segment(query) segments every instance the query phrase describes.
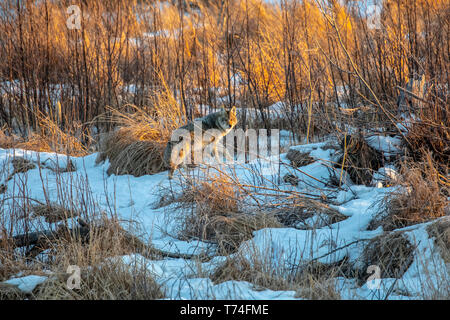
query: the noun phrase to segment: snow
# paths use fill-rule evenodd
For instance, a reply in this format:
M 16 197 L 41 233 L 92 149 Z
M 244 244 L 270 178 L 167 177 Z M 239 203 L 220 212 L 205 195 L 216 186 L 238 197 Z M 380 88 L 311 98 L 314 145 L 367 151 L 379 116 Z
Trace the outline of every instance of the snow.
M 309 165 L 296 169 L 291 168 L 285 154 L 267 159 L 259 159 L 247 164 L 229 164 L 220 168 L 236 177 L 243 184 L 259 183 L 261 187 L 271 189 L 265 196 L 259 195 L 253 199 L 245 199 L 250 213 L 256 201 L 271 201 L 281 194 L 277 191 L 294 191 L 319 197 L 325 195 L 335 203 L 332 207 L 348 218 L 333 224 L 318 224 L 319 215 L 312 217 L 306 223 L 316 228 L 266 228 L 254 232 L 252 238 L 244 242 L 232 256 L 239 256 L 254 262 L 257 256 L 283 275 L 314 259 L 323 263 L 339 262 L 345 257 L 357 266 L 360 262 L 362 252 L 367 241 L 383 233 L 382 228 L 367 230 L 369 224 L 379 210 L 378 203 L 394 187 L 373 187 L 345 184 L 339 190 L 328 187 L 321 182 L 330 179 L 331 162 L 336 160 L 336 150 L 325 147 L 330 141 L 292 147 L 297 150 L 307 153 L 316 160 Z M 80 198 L 87 185 L 92 199 L 99 203 L 99 210 L 108 211 L 112 207 L 117 209 L 118 216 L 124 227 L 159 249 L 173 253 L 215 255 L 216 249 L 213 244 L 197 240 L 177 239 L 177 232 L 181 217 L 186 213 L 173 206 L 157 207 L 162 191 L 172 189 L 175 193 L 180 191 L 180 172 L 175 173 L 174 180 L 168 181 L 167 172 L 142 177 L 106 175 L 109 162 L 95 165 L 96 153 L 83 157 L 69 157 L 77 169 L 73 172 L 61 172 L 57 174 L 49 168 L 36 168 L 24 173 L 17 173 L 12 180 L 5 182 L 6 174 L 0 175 L 0 183 L 7 184 L 7 193 L 3 195 L 5 212 L 13 206 L 12 194 L 20 198 L 22 194 L 45 203 L 46 196 L 52 201 L 61 201 L 61 197 L 72 192 L 75 199 Z M 167 299 L 291 299 L 298 298 L 294 291 L 275 291 L 257 287 L 245 281 L 228 281 L 215 284 L 209 277 L 227 258 L 218 255 L 208 261 L 200 263 L 193 260 L 167 258 L 160 260 L 150 260 L 135 254 L 121 257 L 125 263 L 132 265 L 136 263 L 143 264 L 154 276 L 156 281 L 163 286 Z M 423 286 L 424 277 L 428 277 L 429 286 L 438 288 L 443 279 L 436 275 L 445 274 L 446 266 L 436 249 L 426 230 L 427 223 L 402 229 L 416 248 L 413 262 L 401 279 L 380 279 L 379 289 L 370 288 L 368 283 L 359 286 L 354 279 L 339 277 L 331 279 L 343 299 L 407 299 L 419 299 L 426 291 Z M 0 149 L 0 163 L 6 173 L 13 168 L 9 162 L 13 156 L 20 156 L 36 163 L 48 162 L 63 168 L 67 163 L 67 156 L 51 153 Z M 399 152 L 399 139 L 394 137 L 373 136 L 367 140 L 371 146 L 389 156 Z M 7 283 L 18 285 L 21 290 L 30 292 L 47 278 L 40 275 L 9 279 Z M 375 175 L 374 182 L 396 178 L 395 167 L 387 165 Z M 278 178 L 288 173 L 293 173 L 301 180 L 298 186 L 280 183 Z M 41 218 L 36 218 L 26 228 L 30 231 L 40 230 L 48 224 Z M 264 179 L 256 180 L 252 170 L 267 168 Z M 196 168 L 192 173 L 199 176 L 206 173 Z M 287 139 L 289 133 L 283 132 L 282 136 Z M 17 227 L 16 234 L 25 230 Z M 6 226 L 14 221 L 5 221 Z M 19 181 L 27 181 L 23 186 Z
M 49 278 L 45 276 L 29 275 L 29 276 L 14 278 L 11 279 L 3 282 L 6 284 L 14 285 L 16 286 L 22 291 L 26 293 L 30 293 L 34 290 L 36 286 L 44 282 Z
M 396 155 L 401 153 L 401 141 L 402 141 L 400 137 L 394 137 L 377 135 L 373 135 L 366 138 L 367 143 L 373 148 L 383 153 L 387 157 Z

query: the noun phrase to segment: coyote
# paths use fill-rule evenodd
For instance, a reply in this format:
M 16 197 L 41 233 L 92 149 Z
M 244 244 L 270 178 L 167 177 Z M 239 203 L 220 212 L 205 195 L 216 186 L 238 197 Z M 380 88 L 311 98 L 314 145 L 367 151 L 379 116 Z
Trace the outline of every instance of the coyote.
M 220 111 L 212 113 L 204 117 L 196 119 L 179 128 L 172 133 L 172 139 L 168 142 L 164 152 L 163 158 L 164 164 L 169 170 L 169 179 L 172 179 L 174 171 L 182 164 L 187 156 L 191 156 L 191 150 L 196 151 L 203 151 L 208 145 L 212 146 L 216 160 L 219 159 L 217 147 L 218 142 L 226 135 L 230 132 L 233 127 L 237 124 L 236 111 L 236 107 L 229 109 L 224 109 Z M 198 138 L 193 131 L 201 133 Z M 179 137 L 175 139 L 174 135 Z

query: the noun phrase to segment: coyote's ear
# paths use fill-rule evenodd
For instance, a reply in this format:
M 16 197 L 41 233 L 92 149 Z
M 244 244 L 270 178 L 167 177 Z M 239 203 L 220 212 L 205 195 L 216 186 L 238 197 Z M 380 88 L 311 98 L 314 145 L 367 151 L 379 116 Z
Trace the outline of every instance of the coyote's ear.
M 236 112 L 236 108 L 234 105 L 232 108 L 228 109 L 226 109 L 227 114 L 234 114 L 235 116 Z

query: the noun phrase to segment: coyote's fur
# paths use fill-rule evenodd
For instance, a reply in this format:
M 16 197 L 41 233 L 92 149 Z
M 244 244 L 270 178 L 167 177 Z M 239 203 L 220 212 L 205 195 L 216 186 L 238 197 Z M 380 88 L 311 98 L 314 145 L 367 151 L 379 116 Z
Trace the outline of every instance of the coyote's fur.
M 218 155 L 217 144 L 224 136 L 228 134 L 237 123 L 236 108 L 232 107 L 231 109 L 225 109 L 194 120 L 174 131 L 172 135 L 172 139 L 168 142 L 164 152 L 163 158 L 164 164 L 169 170 L 169 179 L 172 179 L 173 173 L 179 166 L 183 164 L 186 157 L 191 156 L 191 152 L 201 148 L 202 152 L 208 145 L 212 146 L 216 160 L 218 160 Z M 202 133 L 200 137 L 194 136 L 194 131 Z

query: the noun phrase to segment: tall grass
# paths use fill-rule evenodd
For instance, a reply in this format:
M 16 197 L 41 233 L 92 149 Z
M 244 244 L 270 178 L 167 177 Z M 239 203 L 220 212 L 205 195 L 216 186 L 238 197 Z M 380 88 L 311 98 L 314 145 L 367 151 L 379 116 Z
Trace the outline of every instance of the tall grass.
M 337 1 L 311 0 L 282 0 L 272 3 L 256 0 L 189 1 L 189 5 L 180 6 L 178 2 L 128 1 L 122 0 L 106 1 L 77 2 L 82 14 L 80 29 L 66 28 L 68 1 L 2 2 L 0 21 L 0 51 L 3 58 L 0 62 L 0 123 L 25 139 L 33 133 L 45 135 L 43 119 L 49 119 L 64 132 L 73 132 L 82 144 L 88 145 L 93 133 L 110 129 L 113 123 L 100 123 L 97 116 L 112 111 L 129 112 L 131 103 L 151 114 L 155 108 L 153 95 L 166 87 L 174 94 L 173 104 L 190 119 L 222 105 L 237 105 L 243 108 L 240 125 L 256 125 L 268 128 L 275 124 L 267 107 L 277 101 L 284 101 L 280 111 L 285 120 L 275 125 L 293 131 L 301 137 L 346 130 L 348 124 L 367 129 L 380 125 L 396 131 L 399 88 L 405 88 L 409 81 L 425 75 L 426 91 L 419 100 L 407 94 L 407 106 L 418 115 L 427 128 L 441 127 L 439 137 L 448 141 L 448 123 L 449 41 L 448 2 L 425 0 L 412 2 L 383 0 L 379 23 L 375 28 L 367 24 L 368 18 L 358 4 L 340 5 Z M 259 121 L 251 122 L 245 108 L 254 108 Z M 413 137 L 407 141 L 414 145 Z

